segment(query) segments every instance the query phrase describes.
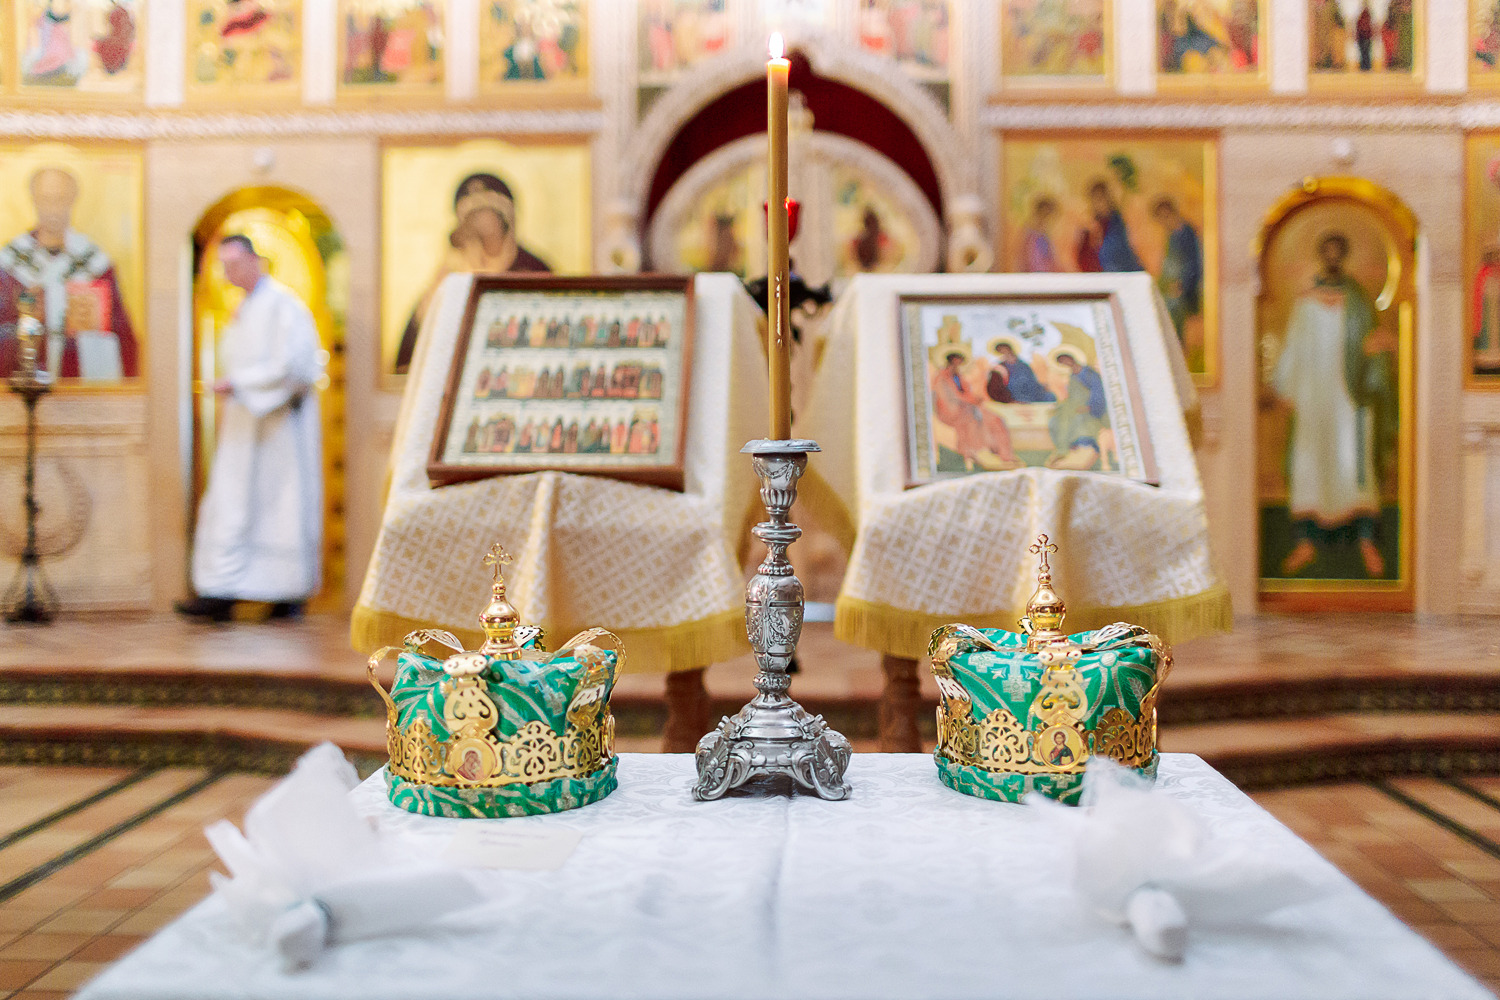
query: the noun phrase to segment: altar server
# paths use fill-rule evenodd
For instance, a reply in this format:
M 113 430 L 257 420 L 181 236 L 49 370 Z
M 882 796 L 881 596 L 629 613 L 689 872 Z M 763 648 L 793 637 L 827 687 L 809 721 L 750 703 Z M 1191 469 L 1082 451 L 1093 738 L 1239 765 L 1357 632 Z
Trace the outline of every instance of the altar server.
M 220 242 L 219 254 L 227 280 L 248 292 L 221 341 L 224 376 L 213 387 L 222 399 L 219 435 L 211 476 L 199 510 L 192 562 L 192 578 L 197 597 L 177 605 L 178 612 L 193 618 L 227 621 L 237 600 L 273 602 L 272 617 L 295 617 L 320 584 L 322 492 L 317 383 L 322 375 L 317 334 L 311 313 L 292 291 L 265 273 L 264 262 L 247 236 L 231 235 Z

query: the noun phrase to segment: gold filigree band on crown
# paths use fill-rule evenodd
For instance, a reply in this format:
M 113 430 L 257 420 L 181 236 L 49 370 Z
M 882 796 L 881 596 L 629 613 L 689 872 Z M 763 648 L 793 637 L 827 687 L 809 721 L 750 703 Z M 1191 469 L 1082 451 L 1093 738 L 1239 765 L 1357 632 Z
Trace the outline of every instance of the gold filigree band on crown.
M 389 770 L 411 782 L 436 786 L 487 787 L 536 783 L 561 778 L 582 777 L 595 773 L 613 757 L 614 719 L 607 713 L 586 730 L 576 731 L 570 728 L 561 736 L 538 720 L 525 724 L 508 740 L 500 741 L 490 731 L 481 736 L 453 738 L 445 745 L 437 739 L 425 720 L 419 719 L 403 731 L 393 726 L 388 731 Z
M 1046 725 L 1031 730 L 1025 729 L 1013 713 L 1001 706 L 976 723 L 967 705 L 950 707 L 946 701 L 937 708 L 938 753 L 955 763 L 997 773 L 1034 774 L 1082 773 L 1090 756 L 1107 756 L 1126 766 L 1140 768 L 1149 765 L 1156 745 L 1156 684 L 1142 700 L 1140 719 L 1117 707 L 1104 714 L 1097 727 Z M 1055 764 L 1051 758 L 1061 747 L 1067 750 Z M 1063 741 L 1056 740 L 1056 734 L 1063 734 Z

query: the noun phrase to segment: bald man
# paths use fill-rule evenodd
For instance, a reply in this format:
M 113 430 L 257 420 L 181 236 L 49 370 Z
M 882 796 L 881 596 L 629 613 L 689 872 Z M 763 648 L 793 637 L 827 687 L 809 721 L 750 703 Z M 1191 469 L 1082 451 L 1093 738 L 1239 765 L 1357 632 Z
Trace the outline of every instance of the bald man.
M 12 239 L 0 251 L 0 324 L 15 324 L 19 297 L 29 289 L 36 298 L 46 334 L 40 346 L 38 364 L 55 376 L 105 382 L 138 375 L 138 348 L 132 325 L 124 305 L 112 259 L 91 239 L 73 229 L 70 222 L 80 189 L 75 175 L 62 167 L 44 167 L 31 176 L 29 187 L 36 218 L 35 228 Z M 0 376 L 12 374 L 18 363 L 18 343 L 12 334 L 0 341 Z

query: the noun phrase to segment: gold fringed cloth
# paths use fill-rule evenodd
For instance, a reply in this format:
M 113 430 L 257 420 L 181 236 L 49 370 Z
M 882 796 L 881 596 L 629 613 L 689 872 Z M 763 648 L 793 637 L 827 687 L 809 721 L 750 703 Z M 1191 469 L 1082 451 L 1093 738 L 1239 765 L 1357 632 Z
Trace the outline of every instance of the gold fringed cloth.
M 455 274 L 443 283 L 424 324 L 395 432 L 390 490 L 379 535 L 352 621 L 352 644 L 362 652 L 397 643 L 412 628 L 438 627 L 454 631 L 472 649 L 479 640 L 476 618 L 491 577 L 480 556 L 498 539 L 517 560 L 506 572 L 510 597 L 526 623 L 545 627 L 554 643 L 593 625 L 621 635 L 633 671 L 664 672 L 702 667 L 748 651 L 743 615 L 744 580 L 736 555 L 758 494 L 751 463 L 738 449 L 765 434 L 768 387 L 755 306 L 732 275 L 697 276 L 684 492 L 558 472 L 510 475 L 436 488 L 428 484 L 426 466 L 472 277 Z
M 1118 620 L 1143 625 L 1173 644 L 1233 625 L 1229 596 L 1211 556 L 1202 487 L 1182 414 L 1196 407 L 1196 393 L 1150 278 L 1144 275 L 893 275 L 856 277 L 835 306 L 809 404 L 800 412 L 795 435 L 817 440 L 824 450 L 811 461 L 799 503 L 824 523 L 850 526 L 855 536 L 836 610 L 835 635 L 844 641 L 894 656 L 921 658 L 934 628 L 953 622 L 1014 630 L 1035 584 L 1035 559 L 1026 548 L 1043 531 L 1060 546 L 1052 570 L 1057 591 L 1068 596 L 1068 631 L 1094 629 Z M 906 425 L 898 301 L 901 295 L 966 298 L 978 295 L 1052 296 L 1099 293 L 1103 286 L 1119 297 L 1162 484 L 1155 487 L 1105 475 L 1035 468 L 975 475 L 907 490 Z

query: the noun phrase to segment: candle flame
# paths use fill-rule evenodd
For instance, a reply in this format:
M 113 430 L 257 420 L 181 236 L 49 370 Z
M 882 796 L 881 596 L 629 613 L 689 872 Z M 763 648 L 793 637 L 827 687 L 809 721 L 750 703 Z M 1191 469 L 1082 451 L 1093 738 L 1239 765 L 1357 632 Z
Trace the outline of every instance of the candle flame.
M 784 51 L 784 45 L 782 36 L 780 32 L 773 32 L 770 37 L 769 46 L 769 53 L 771 58 L 776 59 L 782 59 Z

